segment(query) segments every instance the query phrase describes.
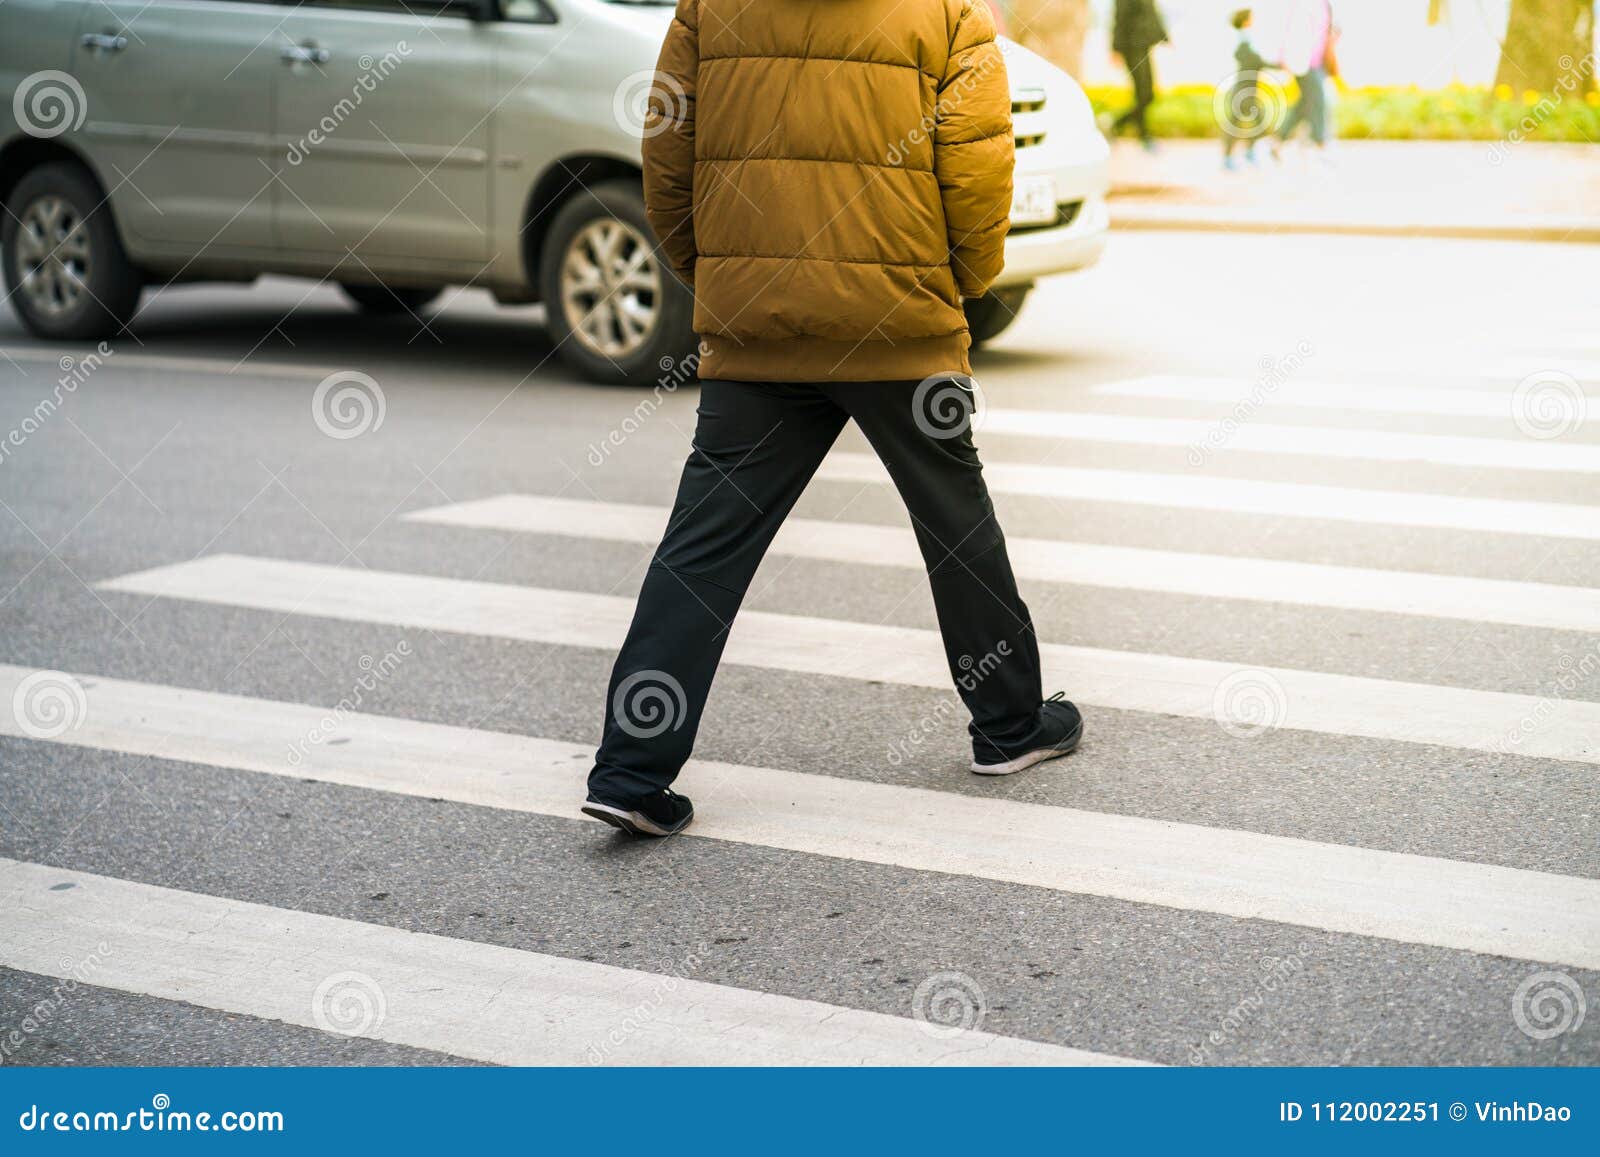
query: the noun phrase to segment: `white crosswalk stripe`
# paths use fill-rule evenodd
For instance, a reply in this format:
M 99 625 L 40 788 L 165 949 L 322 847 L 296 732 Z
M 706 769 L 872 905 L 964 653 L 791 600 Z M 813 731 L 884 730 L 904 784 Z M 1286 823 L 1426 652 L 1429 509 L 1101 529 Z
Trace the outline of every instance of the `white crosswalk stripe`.
M 335 367 L 323 367 L 261 361 L 250 358 L 240 360 L 186 357 L 170 357 L 148 354 L 120 352 L 114 354 L 118 367 L 131 366 L 144 369 L 199 374 L 214 377 L 221 375 L 240 375 L 252 377 L 277 377 L 315 381 L 340 371 Z M 102 356 L 92 348 L 64 353 L 60 346 L 41 347 L 9 346 L 0 350 L 0 361 L 43 362 L 68 370 L 70 365 L 62 360 L 65 355 L 75 364 Z
M 1006 547 L 1020 579 L 1219 598 L 1288 603 L 1580 631 L 1600 630 L 1600 589 L 1129 547 L 1010 536 Z M 576 537 L 656 545 L 671 513 L 662 507 L 523 494 L 506 494 L 411 512 L 406 520 L 461 527 Z M 789 517 L 770 546 L 773 554 L 846 563 L 919 569 L 924 566 L 913 533 L 900 527 Z
M 1407 526 L 1600 541 L 1600 506 L 1465 497 L 1405 491 L 1376 490 L 1183 474 L 1168 474 L 989 461 L 983 473 L 991 491 L 1046 497 L 1384 525 Z M 837 451 L 826 458 L 815 476 L 825 480 L 856 482 L 888 482 L 888 476 L 874 455 Z
M 1528 438 L 1510 439 L 1282 425 L 1256 420 L 1223 429 L 1216 421 L 1184 418 L 1156 418 L 1082 412 L 990 409 L 981 418 L 981 433 L 1059 440 L 1090 441 L 1145 446 L 1189 446 L 1197 455 L 1217 450 L 1372 460 L 1411 461 L 1454 466 L 1581 473 L 1600 472 L 1600 444 L 1565 443 Z
M 291 1024 L 349 1033 L 477 1060 L 514 1065 L 628 1064 L 633 1065 L 1127 1065 L 1126 1059 L 974 1031 L 942 1036 L 916 1020 L 705 982 L 689 976 L 636 971 L 0 858 L 0 965 L 49 976 L 70 977 L 72 962 L 94 957 L 96 985 Z
M 1600 385 L 1600 359 L 1568 356 L 1527 356 L 1502 359 L 1489 363 L 1490 372 L 1499 377 L 1515 382 L 1528 375 L 1544 373 L 1558 373 L 1568 375 L 1583 382 Z
M 1230 702 L 1241 687 L 1271 702 L 1270 720 L 1284 728 L 1600 763 L 1600 703 L 1503 693 L 1143 653 L 1041 644 L 1045 683 L 1088 705 L 1232 721 Z M 106 580 L 101 589 L 290 613 L 608 650 L 619 647 L 633 612 L 629 598 L 232 555 L 217 555 Z M 925 630 L 744 610 L 731 630 L 723 658 L 731 664 L 935 688 L 949 687 L 950 676 L 936 634 Z
M 1507 391 L 1449 387 L 1378 385 L 1350 382 L 1285 381 L 1266 388 L 1246 379 L 1177 375 L 1154 375 L 1091 387 L 1091 393 L 1101 396 L 1157 399 L 1216 404 L 1220 406 L 1279 406 L 1389 414 L 1419 414 L 1449 417 L 1504 419 L 1510 429 L 1517 415 L 1513 394 Z M 1322 436 L 1352 446 L 1362 445 L 1374 432 L 1324 428 Z M 1595 412 L 1600 414 L 1600 393 L 1589 401 Z M 1209 432 L 1216 423 L 1206 423 Z
M 701 761 L 685 770 L 682 787 L 717 801 L 690 831 L 700 837 L 934 872 L 949 873 L 1170 907 L 1588 968 L 1600 968 L 1600 881 L 1259 834 L 791 772 Z M 557 741 L 81 675 L 87 703 L 77 726 L 56 738 L 61 743 L 539 814 L 575 817 L 592 748 Z M 7 698 L 29 671 L 0 666 L 0 698 Z

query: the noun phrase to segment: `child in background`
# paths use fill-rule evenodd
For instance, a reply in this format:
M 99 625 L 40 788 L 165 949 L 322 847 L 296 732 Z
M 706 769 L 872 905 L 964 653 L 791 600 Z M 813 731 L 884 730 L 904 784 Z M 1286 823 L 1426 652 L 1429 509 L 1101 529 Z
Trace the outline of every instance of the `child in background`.
M 1242 140 L 1245 144 L 1245 158 L 1252 163 L 1256 163 L 1255 144 L 1274 127 L 1266 123 L 1265 106 L 1259 88 L 1262 71 L 1269 69 L 1282 69 L 1282 64 L 1267 61 L 1254 47 L 1251 37 L 1253 14 L 1249 8 L 1234 11 L 1230 22 L 1239 34 L 1234 56 L 1237 68 L 1227 97 L 1223 118 L 1224 167 L 1233 172 L 1239 165 L 1233 154 L 1235 144 Z

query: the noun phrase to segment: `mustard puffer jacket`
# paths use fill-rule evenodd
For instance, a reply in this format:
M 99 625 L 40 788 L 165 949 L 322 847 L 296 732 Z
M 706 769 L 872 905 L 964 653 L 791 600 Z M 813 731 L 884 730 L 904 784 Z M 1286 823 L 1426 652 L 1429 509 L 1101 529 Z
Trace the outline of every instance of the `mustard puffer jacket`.
M 1011 205 L 1013 142 L 1009 85 L 986 0 L 679 0 L 653 79 L 644 133 L 644 190 L 649 219 L 674 270 L 695 292 L 694 326 L 702 339 L 701 378 L 774 381 L 919 379 L 946 372 L 968 373 L 968 334 L 960 298 L 981 295 L 1000 273 Z

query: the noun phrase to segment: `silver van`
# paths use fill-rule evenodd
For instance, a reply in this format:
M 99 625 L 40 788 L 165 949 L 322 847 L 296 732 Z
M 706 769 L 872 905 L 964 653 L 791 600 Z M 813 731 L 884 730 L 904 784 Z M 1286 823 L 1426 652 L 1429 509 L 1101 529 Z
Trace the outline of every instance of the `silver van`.
M 690 348 L 690 301 L 654 252 L 639 187 L 644 95 L 673 7 L 648 0 L 4 0 L 0 17 L 0 201 L 4 207 L 0 246 L 10 302 L 30 332 L 47 339 L 80 340 L 113 336 L 134 317 L 143 289 L 196 280 L 248 281 L 265 272 L 336 281 L 357 308 L 377 314 L 418 313 L 449 286 L 481 286 L 505 303 L 543 302 L 556 348 L 577 371 L 596 380 L 634 383 L 655 379 L 662 361 Z M 1006 41 L 1017 142 L 1016 196 L 1005 274 L 993 294 L 968 304 L 974 339 L 992 338 L 1010 323 L 1036 277 L 1093 263 L 1105 242 L 1107 151 L 1082 92 L 1066 73 Z

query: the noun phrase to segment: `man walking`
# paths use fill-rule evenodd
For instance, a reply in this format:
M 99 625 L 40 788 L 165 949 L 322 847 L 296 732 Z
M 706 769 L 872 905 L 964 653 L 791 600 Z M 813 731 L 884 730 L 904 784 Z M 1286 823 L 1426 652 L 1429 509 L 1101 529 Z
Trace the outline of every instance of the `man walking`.
M 907 506 L 928 571 L 949 668 L 972 718 L 973 772 L 1003 775 L 1073 750 L 1082 731 L 1078 711 L 1059 697 L 1041 702 L 1039 652 L 1028 610 L 1019 594 L 972 440 L 967 329 L 960 299 L 982 294 L 1000 271 L 1010 212 L 1013 146 L 1008 83 L 986 0 L 680 0 L 658 63 L 644 145 L 646 205 L 664 254 L 695 295 L 694 327 L 702 338 L 698 424 L 667 530 L 643 582 L 633 621 L 608 686 L 604 731 L 582 811 L 635 835 L 666 836 L 683 829 L 694 816 L 690 801 L 669 788 L 689 754 L 730 627 L 768 544 L 846 423 L 853 419 L 880 456 Z
M 1330 111 L 1327 90 L 1330 77 L 1338 75 L 1334 48 L 1337 34 L 1330 0 L 1292 0 L 1287 15 L 1283 55 L 1285 66 L 1295 74 L 1299 96 L 1279 130 L 1279 142 L 1289 142 L 1302 122 L 1308 123 L 1311 141 L 1320 150 L 1326 147 L 1329 134 Z
M 1154 0 L 1116 0 L 1112 38 L 1113 51 L 1120 56 L 1129 72 L 1133 87 L 1133 105 L 1113 122 L 1112 136 L 1122 132 L 1130 123 L 1134 126 L 1142 143 L 1150 150 L 1154 144 L 1147 122 L 1148 109 L 1154 100 L 1155 82 L 1151 53 L 1156 45 L 1166 42 L 1168 38 L 1164 23 Z

